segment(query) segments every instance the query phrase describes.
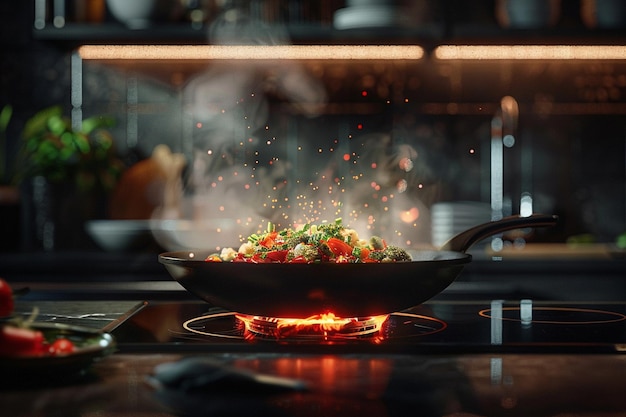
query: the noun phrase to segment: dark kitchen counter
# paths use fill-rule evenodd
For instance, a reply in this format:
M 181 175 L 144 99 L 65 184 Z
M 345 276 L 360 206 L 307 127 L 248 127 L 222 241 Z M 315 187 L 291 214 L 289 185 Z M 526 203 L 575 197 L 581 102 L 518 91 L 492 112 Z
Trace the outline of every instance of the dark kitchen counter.
M 128 337 L 120 335 L 118 351 L 94 363 L 84 374 L 54 382 L 41 381 L 31 386 L 3 386 L 0 396 L 0 407 L 4 414 L 19 417 L 42 416 L 139 416 L 143 417 L 237 415 L 308 416 L 396 416 L 415 415 L 438 416 L 548 416 L 566 415 L 587 416 L 623 416 L 626 411 L 626 398 L 623 394 L 623 377 L 626 373 L 625 345 L 616 344 L 612 352 L 590 349 L 583 344 L 577 344 L 580 351 L 557 345 L 550 351 L 499 350 L 497 346 L 483 350 L 420 348 L 405 350 L 381 349 L 379 344 L 365 348 L 327 345 L 304 348 L 266 345 L 262 348 L 233 349 L 231 342 L 218 347 L 208 344 L 191 347 L 177 342 L 166 341 L 146 344 L 141 348 L 123 341 Z M 40 308 L 40 320 L 57 321 L 116 332 L 140 313 L 134 313 L 145 301 L 22 301 L 18 301 L 17 312 L 26 315 L 35 304 Z M 228 376 L 242 372 L 283 378 L 299 390 L 270 390 L 267 385 L 234 382 L 226 377 L 200 390 L 176 390 L 154 384 L 154 377 L 162 363 L 182 364 L 187 361 L 197 366 L 219 367 Z M 444 332 L 453 328 L 457 318 L 444 306 L 458 311 L 455 303 L 433 302 L 432 307 L 451 324 Z M 626 336 L 626 320 L 613 323 L 618 342 Z M 625 311 L 626 303 L 604 303 L 600 308 L 615 311 Z M 549 325 L 538 322 L 534 325 L 540 334 L 549 331 Z M 148 302 L 160 306 L 170 303 Z
M 477 257 L 448 289 L 427 303 L 435 315 L 448 325 L 441 332 L 406 344 L 353 345 L 297 346 L 266 343 L 259 345 L 238 341 L 187 343 L 186 337 L 180 338 L 179 327 L 187 317 L 179 312 L 198 308 L 198 301 L 169 277 L 154 253 L 124 254 L 100 253 L 53 253 L 45 254 L 0 254 L 0 274 L 16 288 L 27 287 L 30 291 L 18 299 L 17 311 L 26 318 L 37 307 L 39 321 L 77 325 L 112 333 L 117 343 L 115 352 L 95 362 L 82 374 L 39 379 L 34 384 L 14 385 L 11 378 L 0 387 L 0 408 L 3 414 L 19 417 L 52 416 L 136 416 L 149 417 L 230 415 L 361 416 L 431 415 L 436 416 L 623 416 L 626 411 L 626 398 L 623 394 L 623 377 L 626 373 L 626 321 L 620 318 L 626 311 L 626 262 L 622 259 L 569 259 L 544 257 L 531 261 L 519 258 L 496 260 Z M 191 360 L 227 371 L 261 373 L 306 385 L 306 391 L 270 391 L 266 385 L 218 383 L 199 391 L 182 391 L 155 386 L 153 376 L 161 363 L 181 364 Z M 476 321 L 461 321 L 455 311 L 477 310 L 502 305 L 502 333 L 494 332 L 492 313 L 475 330 Z M 539 307 L 531 327 L 524 327 L 507 313 L 521 314 L 522 301 L 532 300 Z M 575 323 L 552 323 L 539 315 L 553 310 L 566 312 L 582 310 L 583 316 Z M 397 316 L 396 325 L 422 328 L 423 322 Z M 155 340 L 145 328 L 166 326 Z M 158 306 L 166 315 L 145 315 L 151 306 Z M 476 335 L 483 335 L 480 343 L 471 342 Z M 498 342 L 498 333 L 504 337 L 505 343 Z M 584 327 L 590 329 L 588 333 L 578 331 Z
M 154 389 L 145 382 L 157 365 L 180 360 L 186 356 L 174 354 L 118 354 L 96 364 L 88 378 L 80 383 L 53 387 L 45 389 L 7 390 L 0 394 L 0 406 L 5 414 L 16 417 L 37 416 L 130 416 L 153 417 L 182 416 L 377 416 L 551 416 L 564 415 L 587 416 L 623 416 L 626 404 L 623 392 L 623 376 L 626 371 L 626 356 L 594 356 L 582 358 L 574 355 L 520 355 L 410 356 L 402 355 L 383 357 L 306 355 L 302 356 L 231 354 L 210 355 L 212 361 L 241 369 L 295 378 L 309 384 L 310 390 L 303 392 L 280 392 L 268 394 L 250 387 L 223 389 L 217 385 L 206 392 L 186 394 Z

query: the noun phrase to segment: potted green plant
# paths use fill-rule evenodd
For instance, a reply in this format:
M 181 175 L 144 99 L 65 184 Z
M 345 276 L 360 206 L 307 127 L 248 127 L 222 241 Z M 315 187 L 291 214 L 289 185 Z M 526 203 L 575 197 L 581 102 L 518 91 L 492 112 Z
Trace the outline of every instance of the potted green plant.
M 70 119 L 64 115 L 61 106 L 54 106 L 42 110 L 27 121 L 22 132 L 22 144 L 18 157 L 18 181 L 29 184 L 32 210 L 31 216 L 35 219 L 35 235 L 45 250 L 57 249 L 61 246 L 78 246 L 82 237 L 83 225 L 85 220 L 102 215 L 97 212 L 106 206 L 105 200 L 108 193 L 113 190 L 125 166 L 116 154 L 113 137 L 108 129 L 114 125 L 114 119 L 98 116 L 82 120 L 80 128 L 74 128 Z M 58 238 L 60 228 L 68 243 L 59 245 Z
M 74 183 L 79 191 L 86 192 L 97 190 L 109 191 L 114 188 L 124 167 L 115 152 L 113 137 L 108 129 L 114 125 L 114 119 L 98 116 L 83 120 L 81 129 L 73 129 L 70 119 L 64 116 L 61 107 L 55 106 L 40 111 L 26 122 L 22 135 L 23 142 L 19 157 L 21 169 L 18 175 L 22 178 L 45 177 L 50 183 Z

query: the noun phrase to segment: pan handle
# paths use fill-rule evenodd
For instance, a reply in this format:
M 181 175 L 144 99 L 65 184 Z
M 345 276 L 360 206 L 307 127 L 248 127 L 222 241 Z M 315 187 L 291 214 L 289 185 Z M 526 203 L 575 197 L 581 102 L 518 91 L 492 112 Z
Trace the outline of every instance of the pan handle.
M 558 220 L 558 216 L 554 215 L 534 214 L 529 216 L 524 217 L 516 215 L 502 218 L 502 219 L 478 225 L 458 234 L 447 241 L 440 249 L 444 250 L 460 252 L 465 252 L 475 243 L 483 239 L 508 230 L 531 227 L 543 227 L 554 226 Z

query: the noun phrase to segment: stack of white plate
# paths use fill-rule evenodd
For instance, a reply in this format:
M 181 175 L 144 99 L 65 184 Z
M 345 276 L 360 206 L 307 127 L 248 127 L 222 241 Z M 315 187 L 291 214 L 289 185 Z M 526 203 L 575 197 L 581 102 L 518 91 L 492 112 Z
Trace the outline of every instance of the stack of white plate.
M 441 246 L 449 239 L 457 234 L 465 231 L 476 225 L 491 221 L 491 212 L 490 205 L 487 203 L 468 201 L 462 201 L 460 202 L 444 202 L 434 204 L 431 209 L 431 224 L 432 244 L 437 247 Z

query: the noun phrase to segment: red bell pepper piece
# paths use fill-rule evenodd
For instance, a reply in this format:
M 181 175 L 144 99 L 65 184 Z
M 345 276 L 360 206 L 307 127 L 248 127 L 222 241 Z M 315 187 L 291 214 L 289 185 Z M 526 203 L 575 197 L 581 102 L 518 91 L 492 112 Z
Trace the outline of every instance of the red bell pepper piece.
M 301 256 L 297 256 L 292 259 L 286 262 L 289 263 L 309 263 L 309 262 L 305 257 Z
M 259 245 L 264 247 L 269 248 L 273 247 L 275 244 L 275 240 L 278 234 L 277 232 L 269 232 L 260 242 L 259 240 Z
M 46 351 L 46 345 L 44 337 L 41 331 L 9 325 L 0 326 L 0 355 L 5 356 L 36 356 L 43 355 Z
M 359 257 L 361 261 L 364 261 L 369 258 L 368 257 L 371 251 L 367 248 L 366 247 L 362 247 L 361 249 L 360 247 L 360 253 Z
M 286 259 L 287 253 L 288 255 L 288 250 L 278 250 L 276 251 L 272 251 L 267 253 L 265 258 L 267 262 L 277 262 L 284 263 Z
M 331 250 L 335 256 L 344 256 L 346 257 L 351 256 L 353 248 L 347 243 L 337 238 L 331 237 L 326 242 Z

